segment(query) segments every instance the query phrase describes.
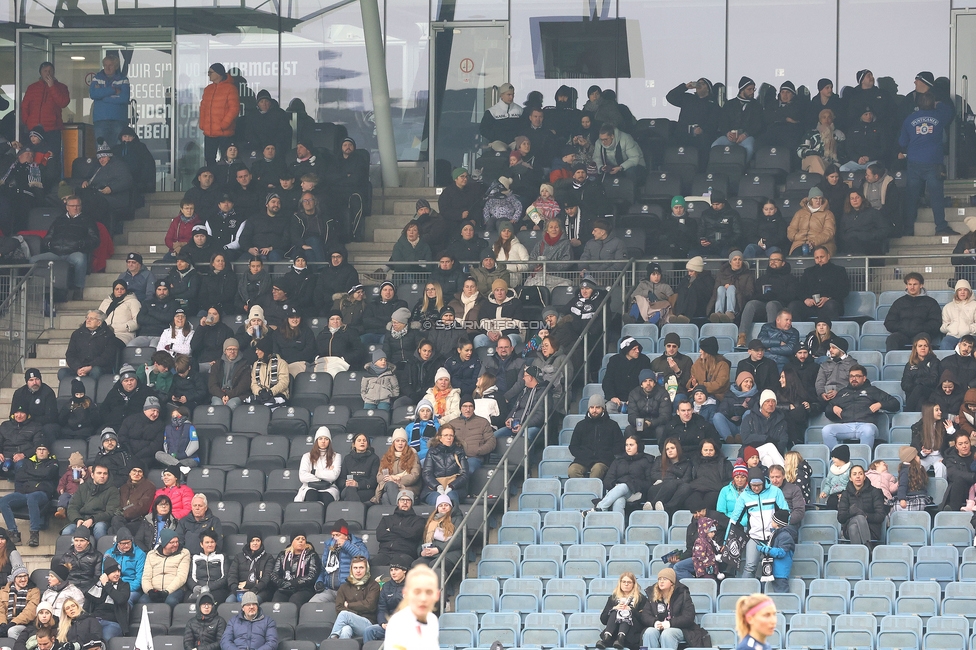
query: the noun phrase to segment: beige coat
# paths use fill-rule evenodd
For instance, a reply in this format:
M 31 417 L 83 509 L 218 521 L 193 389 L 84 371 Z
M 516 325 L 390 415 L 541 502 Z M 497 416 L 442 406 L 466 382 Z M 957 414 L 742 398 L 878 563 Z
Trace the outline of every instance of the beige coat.
M 460 388 L 452 388 L 446 399 L 445 412 L 442 417 L 438 417 L 438 421 L 442 424 L 452 421 L 460 416 Z M 434 387 L 430 387 L 426 392 L 422 399 L 430 400 L 431 404 L 436 404 L 434 393 Z
M 942 314 L 942 325 L 940 329 L 943 333 L 956 338 L 960 338 L 965 335 L 976 335 L 976 301 L 971 294 L 968 300 L 962 301 L 956 298 L 943 307 Z M 960 279 L 956 284 L 956 289 L 968 287 L 968 282 Z
M 119 340 L 126 344 L 132 340 L 139 328 L 137 317 L 141 309 L 141 303 L 133 294 L 129 293 L 124 297 L 122 301 L 111 314 L 106 317 L 105 323 L 111 327 Z M 105 298 L 98 308 L 104 313 L 109 307 L 111 303 L 111 298 Z
M 178 552 L 170 556 L 163 556 L 158 549 L 151 550 L 146 557 L 142 580 L 142 589 L 145 594 L 154 589 L 172 593 L 185 585 L 190 570 L 191 558 L 189 551 L 183 547 Z
M 414 463 L 410 470 L 406 472 L 400 469 L 400 459 L 395 459 L 392 465 L 389 469 L 390 476 L 401 476 L 400 487 L 409 490 L 414 493 L 415 497 L 419 496 L 422 486 L 420 482 L 420 476 L 422 461 L 416 455 L 414 451 Z M 381 459 L 381 468 L 377 475 L 377 486 L 374 504 L 378 503 L 385 487 L 386 478 L 383 474 L 382 463 Z
M 730 385 L 730 363 L 723 355 L 712 356 L 706 354 L 704 358 L 697 359 L 692 366 L 692 378 L 699 384 L 703 385 L 710 396 L 714 397 L 716 401 L 721 401 Z M 689 391 L 693 388 L 691 380 L 689 380 L 687 387 Z
M 261 361 L 256 361 L 252 367 L 251 378 L 251 389 L 253 395 L 257 395 L 262 388 L 268 388 L 275 397 L 280 396 L 288 400 L 290 387 L 290 378 L 288 365 L 283 358 L 278 355 L 274 355 L 278 360 L 277 384 L 271 386 L 271 367 L 270 363 Z
M 836 249 L 835 239 L 836 229 L 835 215 L 830 211 L 829 204 L 825 199 L 821 209 L 814 214 L 807 208 L 808 198 L 803 198 L 800 203 L 801 207 L 794 216 L 788 228 L 788 237 L 792 243 L 790 253 L 801 247 L 805 243 L 809 241 L 813 246 L 823 245 L 827 247 L 831 255 L 835 255 Z

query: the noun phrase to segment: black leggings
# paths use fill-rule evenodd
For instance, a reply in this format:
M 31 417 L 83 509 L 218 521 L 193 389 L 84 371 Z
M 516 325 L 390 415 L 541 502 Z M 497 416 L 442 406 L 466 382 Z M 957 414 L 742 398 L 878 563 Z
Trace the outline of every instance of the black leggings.
M 604 634 L 609 634 L 611 638 L 615 638 L 619 635 L 627 635 L 632 627 L 633 619 L 629 621 L 617 621 L 615 617 L 611 617 L 604 630 Z
M 319 501 L 327 508 L 329 504 L 333 503 L 335 500 L 331 493 L 323 491 L 321 492 L 311 489 L 306 492 L 304 499 L 305 502 L 310 502 Z

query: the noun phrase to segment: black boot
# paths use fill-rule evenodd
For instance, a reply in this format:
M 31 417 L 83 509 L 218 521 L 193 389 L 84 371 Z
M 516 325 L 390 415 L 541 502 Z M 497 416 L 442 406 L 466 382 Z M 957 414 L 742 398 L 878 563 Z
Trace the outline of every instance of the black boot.
M 29 547 L 39 547 L 39 531 L 33 531 L 33 529 L 30 533 L 29 542 Z
M 595 646 L 601 650 L 605 650 L 607 643 L 611 638 L 611 633 L 604 631 Z
M 623 650 L 625 647 L 626 635 L 623 633 L 618 633 L 617 637 L 613 644 L 613 646 L 619 650 Z
M 8 535 L 11 541 L 15 544 L 21 543 L 21 536 L 19 531 L 8 531 Z

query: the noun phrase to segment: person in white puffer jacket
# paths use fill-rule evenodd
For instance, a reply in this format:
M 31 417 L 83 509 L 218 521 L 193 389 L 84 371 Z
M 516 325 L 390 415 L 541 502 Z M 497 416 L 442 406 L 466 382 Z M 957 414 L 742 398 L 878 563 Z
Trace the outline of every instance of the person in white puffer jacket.
M 952 301 L 943 307 L 942 314 L 942 325 L 940 329 L 945 335 L 941 345 L 941 350 L 951 350 L 955 348 L 961 338 L 966 335 L 976 335 L 976 301 L 973 297 L 972 287 L 966 279 L 959 279 L 954 286 L 955 293 Z

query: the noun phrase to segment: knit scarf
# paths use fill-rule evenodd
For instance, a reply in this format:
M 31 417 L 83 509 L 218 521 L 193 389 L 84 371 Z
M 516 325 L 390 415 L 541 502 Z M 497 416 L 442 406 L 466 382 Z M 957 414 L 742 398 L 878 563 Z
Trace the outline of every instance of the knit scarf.
M 105 316 L 107 317 L 114 312 L 115 309 L 123 302 L 125 298 L 128 294 L 128 291 L 120 297 L 114 295 L 114 291 L 111 299 L 110 304 L 105 311 Z
M 434 398 L 435 414 L 442 415 L 446 412 L 446 400 L 452 389 L 448 388 L 442 391 L 434 390 L 433 392 Z
M 248 563 L 247 578 L 246 582 L 256 585 L 260 578 L 257 572 L 256 565 L 259 560 L 265 555 L 265 550 L 263 546 L 256 553 L 252 552 L 249 548 L 244 551 L 244 556 Z
M 221 387 L 224 390 L 230 390 L 232 387 L 232 378 L 236 365 L 242 360 L 240 355 L 233 360 L 230 360 L 225 354 L 220 358 L 223 362 L 223 368 L 224 372 Z
M 469 297 L 461 293 L 460 298 L 462 304 L 464 308 L 464 312 L 462 316 L 462 320 L 468 320 L 467 315 L 471 309 L 475 306 L 480 295 L 476 292 Z
M 294 577 L 304 576 L 307 572 L 311 548 L 304 548 L 297 560 L 298 564 L 295 572 Z M 289 549 L 284 556 L 282 561 L 283 567 L 287 572 L 289 566 L 293 564 L 295 560 L 295 556 L 293 551 Z
M 409 327 L 405 327 L 400 330 L 396 330 L 392 328 L 390 330 L 391 335 L 395 340 L 399 340 L 406 336 L 409 331 Z
M 370 579 L 370 575 L 369 570 L 367 565 L 367 569 L 362 579 L 357 580 L 350 574 L 346 580 L 351 584 L 357 586 L 362 586 L 368 583 Z
M 26 607 L 28 589 L 19 590 L 11 583 L 8 599 L 6 619 L 9 623 L 20 612 Z

